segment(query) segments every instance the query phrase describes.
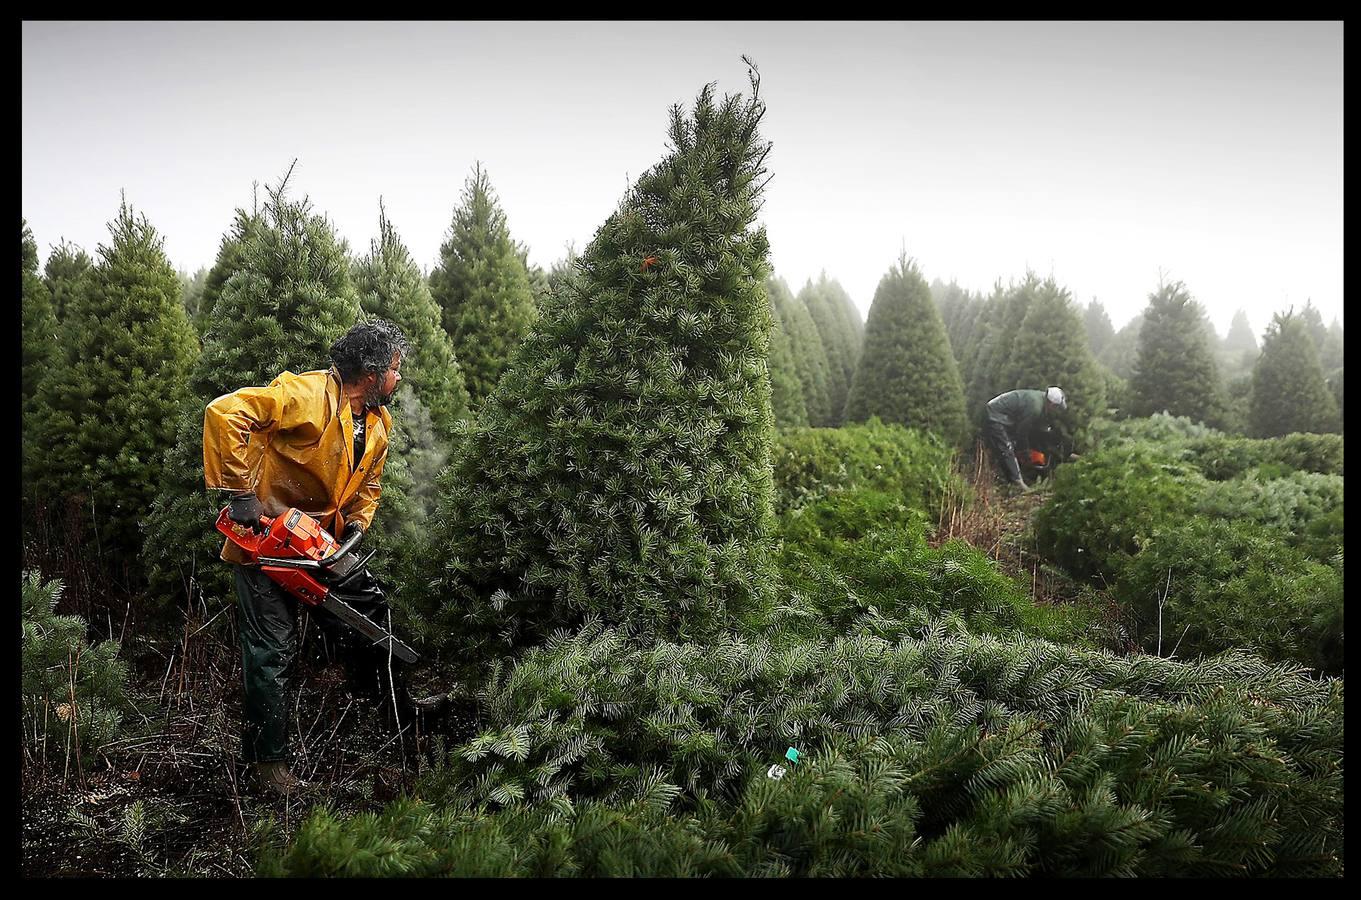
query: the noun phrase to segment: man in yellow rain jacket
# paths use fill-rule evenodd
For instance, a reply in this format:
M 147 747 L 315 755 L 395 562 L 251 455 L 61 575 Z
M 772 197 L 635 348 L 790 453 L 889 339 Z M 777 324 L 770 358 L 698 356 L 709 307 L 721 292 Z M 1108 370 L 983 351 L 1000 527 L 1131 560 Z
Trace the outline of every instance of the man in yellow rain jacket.
M 370 526 L 378 505 L 392 419 L 386 407 L 401 380 L 400 366 L 410 347 L 399 329 L 388 321 L 372 318 L 354 326 L 330 348 L 332 368 L 296 374 L 286 371 L 265 387 L 247 387 L 214 399 L 206 408 L 204 423 L 204 464 L 206 487 L 230 494 L 230 519 L 258 530 L 261 515 L 276 516 L 292 506 L 301 509 L 342 540 Z M 301 785 L 288 766 L 289 735 L 286 691 L 296 649 L 297 601 L 256 568 L 245 565 L 248 557 L 228 540 L 220 556 L 234 565 L 244 677 L 243 752 L 263 786 L 287 794 Z M 402 677 L 388 678 L 400 662 L 379 652 L 322 609 L 312 613 L 345 663 L 350 688 L 383 704 L 390 724 L 409 725 L 415 712 Z M 390 628 L 388 603 L 376 579 L 366 569 L 346 591 L 346 601 L 364 614 Z

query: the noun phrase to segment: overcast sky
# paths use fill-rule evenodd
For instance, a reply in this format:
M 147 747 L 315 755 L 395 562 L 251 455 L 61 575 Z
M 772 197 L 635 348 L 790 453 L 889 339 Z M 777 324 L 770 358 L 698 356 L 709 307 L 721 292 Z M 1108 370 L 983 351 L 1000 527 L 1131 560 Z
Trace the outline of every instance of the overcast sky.
M 795 290 L 821 270 L 840 281 L 865 315 L 880 279 L 904 247 L 926 275 L 983 291 L 1033 270 L 1053 277 L 1082 305 L 1097 297 L 1118 327 L 1144 307 L 1160 276 L 1184 282 L 1222 334 L 1240 306 L 1259 336 L 1274 311 L 1311 298 L 1327 321 L 1343 315 L 1342 23 L 990 23 L 984 22 L 784 23 L 186 23 L 24 22 L 22 29 L 22 207 L 44 259 L 62 236 L 94 254 L 117 210 L 120 189 L 163 235 L 171 263 L 188 272 L 211 264 L 236 207 L 251 205 L 252 183 L 275 184 L 297 157 L 291 188 L 308 195 L 355 250 L 366 251 L 377 230 L 378 196 L 416 260 L 430 269 L 475 159 L 486 165 L 513 234 L 545 268 L 561 257 L 568 240 L 583 248 L 637 176 L 663 156 L 670 104 L 691 102 L 707 81 L 727 92 L 748 90 L 744 53 L 760 68 L 772 175 L 761 217 L 771 240 L 773 265 Z

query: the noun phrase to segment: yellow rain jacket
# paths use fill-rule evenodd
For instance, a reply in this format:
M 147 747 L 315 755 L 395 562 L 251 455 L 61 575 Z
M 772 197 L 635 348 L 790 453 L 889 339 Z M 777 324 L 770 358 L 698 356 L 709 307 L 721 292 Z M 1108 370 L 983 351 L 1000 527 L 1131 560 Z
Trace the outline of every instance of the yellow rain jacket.
M 235 492 L 255 490 L 267 515 L 276 516 L 293 506 L 301 509 L 338 537 L 348 521 L 359 521 L 367 531 L 378 505 L 392 419 L 385 407 L 365 412 L 365 451 L 357 467 L 353 463 L 354 429 L 350 405 L 344 397 L 336 368 L 295 374 L 285 371 L 266 387 L 247 387 L 214 399 L 205 409 L 203 449 L 206 488 Z M 220 557 L 232 563 L 248 563 L 246 553 L 227 540 Z

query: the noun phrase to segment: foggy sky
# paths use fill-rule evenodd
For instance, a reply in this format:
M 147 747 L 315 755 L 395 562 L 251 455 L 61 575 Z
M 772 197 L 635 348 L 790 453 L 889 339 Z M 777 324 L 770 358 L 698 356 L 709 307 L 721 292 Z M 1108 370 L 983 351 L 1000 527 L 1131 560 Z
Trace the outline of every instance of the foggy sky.
M 822 271 L 839 280 L 865 315 L 880 279 L 905 247 L 925 275 L 984 292 L 1033 270 L 1068 287 L 1079 306 L 1099 298 L 1118 327 L 1145 306 L 1160 277 L 1184 282 L 1222 334 L 1241 306 L 1259 337 L 1274 312 L 1311 297 L 1327 322 L 1342 315 L 1342 23 L 1100 23 L 870 22 L 840 23 L 395 23 L 25 22 L 22 27 L 22 207 L 44 259 L 62 236 L 94 255 L 118 209 L 120 188 L 162 234 L 171 263 L 190 272 L 211 264 L 236 207 L 250 207 L 253 183 L 275 184 L 298 158 L 289 193 L 306 194 L 358 252 L 377 234 L 378 197 L 418 264 L 433 268 L 465 179 L 477 159 L 487 168 L 514 236 L 545 269 L 563 255 L 566 241 L 583 249 L 634 179 L 664 155 L 670 104 L 689 104 L 707 81 L 727 92 L 748 90 L 744 52 L 759 65 L 772 178 L 760 217 L 770 236 L 774 269 L 795 290 Z

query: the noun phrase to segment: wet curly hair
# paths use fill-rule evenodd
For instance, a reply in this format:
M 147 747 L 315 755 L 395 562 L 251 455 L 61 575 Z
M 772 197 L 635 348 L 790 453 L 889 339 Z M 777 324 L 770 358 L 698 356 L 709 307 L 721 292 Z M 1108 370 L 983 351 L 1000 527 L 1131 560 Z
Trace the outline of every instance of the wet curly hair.
M 411 350 L 411 346 L 397 325 L 377 316 L 367 318 L 355 325 L 333 344 L 328 352 L 344 383 L 351 384 L 360 380 L 367 372 L 381 372 L 389 366 L 395 351 L 404 359 Z

